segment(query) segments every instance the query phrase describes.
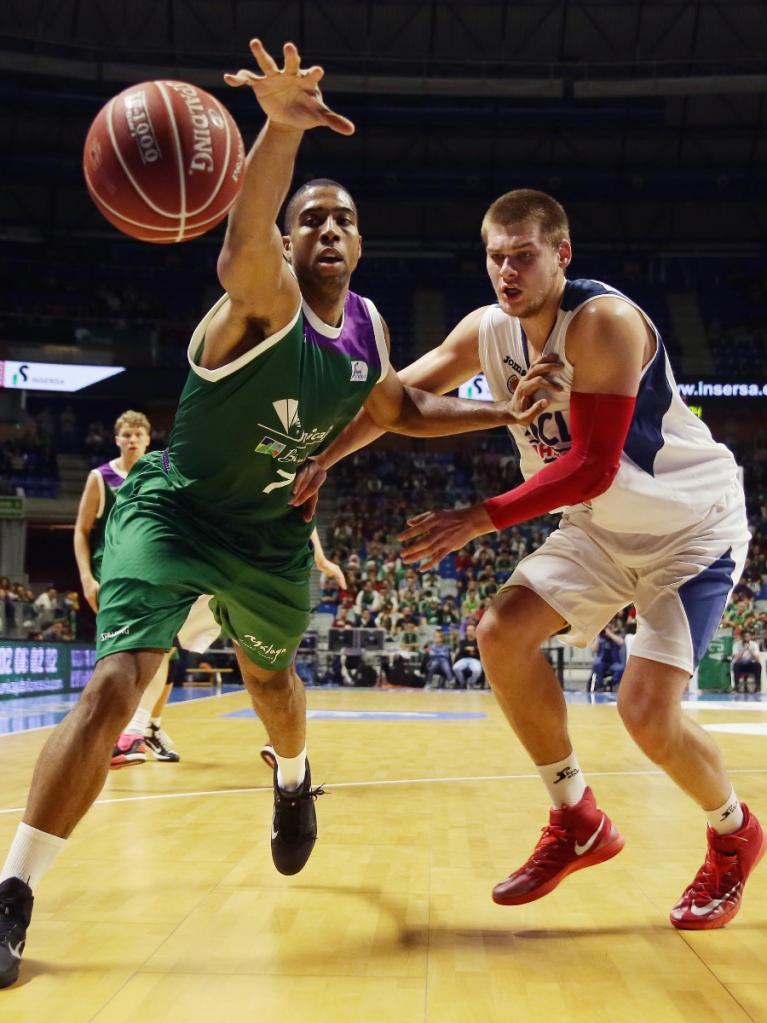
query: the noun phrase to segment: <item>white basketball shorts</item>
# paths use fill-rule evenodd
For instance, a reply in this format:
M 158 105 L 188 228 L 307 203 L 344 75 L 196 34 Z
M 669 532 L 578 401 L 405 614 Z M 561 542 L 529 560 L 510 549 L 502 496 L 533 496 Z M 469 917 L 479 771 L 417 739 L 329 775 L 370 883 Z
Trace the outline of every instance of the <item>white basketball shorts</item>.
M 220 627 L 209 607 L 210 600 L 214 599 L 209 595 L 200 595 L 192 605 L 186 618 L 178 634 L 179 643 L 182 648 L 197 653 L 204 653 L 220 635 Z
M 523 586 L 533 590 L 568 622 L 569 630 L 557 637 L 575 646 L 587 647 L 620 610 L 633 602 L 637 612 L 637 631 L 630 654 L 681 668 L 691 674 L 705 652 L 723 614 L 728 598 L 743 569 L 750 537 L 742 487 L 736 480 L 699 523 L 682 531 L 665 535 L 623 534 L 593 526 L 587 509 L 563 516 L 561 523 L 538 550 L 522 560 L 504 587 Z

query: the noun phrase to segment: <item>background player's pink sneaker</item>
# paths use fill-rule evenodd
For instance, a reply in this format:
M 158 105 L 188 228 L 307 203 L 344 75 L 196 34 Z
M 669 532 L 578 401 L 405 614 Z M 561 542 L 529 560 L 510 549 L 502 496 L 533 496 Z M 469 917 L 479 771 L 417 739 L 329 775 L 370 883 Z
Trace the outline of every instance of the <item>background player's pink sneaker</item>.
M 767 850 L 767 839 L 757 818 L 742 804 L 744 823 L 738 831 L 727 835 L 720 835 L 708 826 L 707 831 L 708 849 L 704 863 L 671 912 L 670 921 L 677 929 L 713 929 L 725 926 L 739 911 L 746 880 Z
M 542 834 L 530 858 L 517 870 L 493 888 L 492 897 L 496 903 L 504 905 L 518 905 L 536 900 L 549 893 L 570 873 L 605 861 L 616 855 L 624 847 L 624 841 L 608 817 L 597 807 L 591 788 L 587 788 L 579 803 L 550 811 L 550 824 L 542 829 Z
M 114 748 L 110 765 L 110 769 L 114 770 L 145 763 L 147 758 L 147 750 L 142 736 L 132 733 L 122 733 L 118 738 Z

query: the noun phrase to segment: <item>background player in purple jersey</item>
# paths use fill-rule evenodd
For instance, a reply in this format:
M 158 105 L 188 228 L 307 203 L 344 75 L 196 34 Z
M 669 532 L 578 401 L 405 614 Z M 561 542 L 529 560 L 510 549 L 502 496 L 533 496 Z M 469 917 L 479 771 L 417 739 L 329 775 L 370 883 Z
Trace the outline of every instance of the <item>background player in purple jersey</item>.
M 151 437 L 151 424 L 143 413 L 127 410 L 116 419 L 114 438 L 119 451 L 118 457 L 95 468 L 88 474 L 80 501 L 74 532 L 74 549 L 84 595 L 94 614 L 98 612 L 98 598 L 105 541 L 106 522 L 116 499 L 117 492 L 136 463 L 147 451 Z M 178 762 L 180 758 L 171 739 L 162 727 L 162 714 L 171 689 L 168 679 L 168 656 L 166 656 L 145 691 L 133 717 L 116 741 L 110 766 L 115 769 L 145 763 L 147 747 L 158 761 Z
M 566 706 L 558 681 L 539 647 L 554 634 L 585 647 L 626 604 L 636 604 L 638 628 L 618 696 L 618 710 L 632 738 L 704 811 L 708 821 L 706 861 L 671 911 L 671 924 L 682 929 L 722 928 L 739 911 L 745 882 L 765 851 L 765 836 L 757 818 L 738 800 L 712 737 L 681 712 L 680 699 L 721 618 L 728 596 L 741 573 L 749 540 L 744 497 L 733 456 L 681 402 L 660 334 L 644 312 L 625 296 L 601 282 L 564 277 L 572 256 L 568 218 L 559 203 L 543 193 L 522 189 L 502 195 L 489 209 L 482 224 L 487 269 L 498 303 L 470 312 L 441 345 L 400 374 L 405 383 L 444 393 L 483 370 L 495 398 L 512 390 L 519 410 L 545 390 L 550 399 L 547 409 L 524 427 L 508 427 L 519 449 L 524 484 L 465 510 L 428 511 L 410 521 L 402 557 L 427 569 L 477 536 L 556 510 L 565 512 L 559 526 L 539 549 L 521 562 L 479 624 L 478 639 L 484 669 L 506 717 L 536 765 L 552 802 L 549 823 L 530 858 L 492 891 L 495 902 L 514 906 L 543 897 L 571 872 L 607 860 L 622 850 L 623 840 L 586 785 L 568 734 Z M 296 482 L 294 500 L 301 503 L 313 492 L 327 467 L 379 434 L 363 414 Z

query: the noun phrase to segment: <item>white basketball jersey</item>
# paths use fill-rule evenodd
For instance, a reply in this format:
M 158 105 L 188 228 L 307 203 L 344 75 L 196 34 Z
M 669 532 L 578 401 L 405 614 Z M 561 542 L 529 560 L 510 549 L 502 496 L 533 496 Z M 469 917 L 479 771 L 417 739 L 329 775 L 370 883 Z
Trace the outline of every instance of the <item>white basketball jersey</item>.
M 560 309 L 542 353 L 557 355 L 565 368 L 558 373 L 564 391 L 554 394 L 548 408 L 528 427 L 508 427 L 520 454 L 521 471 L 526 479 L 570 449 L 570 394 L 574 371 L 566 356 L 565 345 L 569 323 L 585 304 L 607 296 L 621 298 L 639 310 L 657 337 L 657 350 L 643 370 L 635 409 L 622 454 L 618 474 L 607 491 L 586 504 L 560 510 L 589 510 L 593 524 L 615 532 L 663 535 L 688 527 L 702 519 L 737 476 L 736 462 L 727 447 L 714 441 L 707 426 L 690 411 L 679 396 L 662 338 L 648 317 L 636 304 L 612 287 L 596 280 L 580 279 L 566 282 Z M 479 352 L 482 367 L 495 400 L 508 400 L 515 379 L 523 377 L 529 368 L 527 341 L 519 319 L 507 315 L 497 305 L 489 307 L 480 321 Z

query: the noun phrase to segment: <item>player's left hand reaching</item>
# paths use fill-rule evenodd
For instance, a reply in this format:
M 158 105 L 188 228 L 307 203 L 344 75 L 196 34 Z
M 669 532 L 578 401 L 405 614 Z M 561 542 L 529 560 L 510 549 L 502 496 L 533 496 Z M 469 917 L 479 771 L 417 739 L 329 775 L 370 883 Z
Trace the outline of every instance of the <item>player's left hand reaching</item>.
M 291 499 L 287 503 L 293 507 L 301 507 L 304 521 L 309 522 L 313 519 L 318 501 L 319 490 L 327 478 L 327 472 L 315 459 L 309 458 L 299 471 L 294 482 Z
M 335 580 L 341 590 L 347 590 L 347 582 L 341 566 L 337 563 L 329 559 L 325 555 L 319 556 L 315 555 L 315 565 L 319 572 Z
M 289 41 L 283 45 L 284 65 L 281 70 L 258 38 L 250 41 L 250 49 L 263 75 L 244 69 L 239 70 L 236 74 L 226 73 L 223 80 L 232 87 L 250 86 L 271 124 L 295 130 L 305 130 L 322 126 L 344 135 L 352 135 L 355 130 L 354 124 L 346 118 L 327 107 L 323 100 L 318 84 L 325 72 L 318 65 L 303 70 L 300 65 L 300 56 L 295 45 Z
M 479 504 L 466 509 L 433 511 L 424 513 L 408 520 L 408 528 L 398 536 L 402 542 L 412 541 L 401 551 L 402 560 L 409 563 L 419 561 L 418 571 L 426 571 L 434 567 L 450 552 L 458 550 L 470 541 L 483 534 L 495 531 L 495 527 L 483 505 Z

